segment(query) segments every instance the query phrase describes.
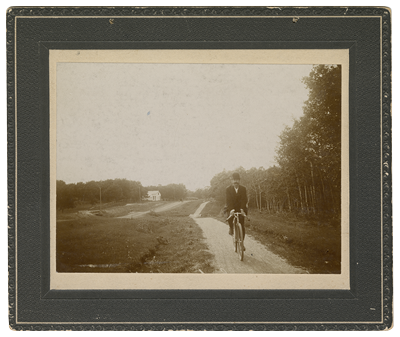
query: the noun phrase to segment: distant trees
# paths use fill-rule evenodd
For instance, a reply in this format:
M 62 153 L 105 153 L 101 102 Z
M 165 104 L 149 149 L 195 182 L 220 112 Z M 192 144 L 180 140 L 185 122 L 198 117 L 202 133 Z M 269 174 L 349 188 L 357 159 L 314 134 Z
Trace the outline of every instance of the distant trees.
M 108 202 L 121 201 L 123 200 L 131 202 L 136 202 L 140 201 L 139 189 L 143 189 L 140 182 L 123 179 L 116 179 L 112 180 L 110 179 L 103 181 L 90 181 L 86 183 L 79 182 L 75 184 L 74 183 L 68 184 L 61 180 L 57 180 L 56 188 L 57 200 L 57 209 L 62 210 L 72 208 L 79 204 L 95 204 L 100 202 L 100 189 L 101 193 L 102 202 Z
M 225 202 L 225 190 L 226 188 L 229 184 L 231 180 L 231 173 L 225 170 L 217 174 L 211 179 L 210 186 L 210 196 L 216 200 L 219 204 L 224 204 Z
M 193 192 L 194 191 L 188 191 L 187 193 L 187 197 L 192 197 L 200 199 L 205 199 L 209 198 L 210 194 L 210 187 L 208 186 L 204 188 L 201 188 L 197 189 Z
M 59 179 L 56 183 L 57 194 L 56 201 L 57 209 L 62 211 L 65 209 L 73 208 L 75 204 L 74 189 L 68 186 L 64 181 L 60 180 Z
M 160 191 L 162 200 L 177 200 L 184 199 L 188 193 L 184 184 L 171 184 L 164 186 L 160 185 L 143 187 L 140 182 L 123 179 L 109 179 L 102 181 L 91 181 L 84 183 L 81 182 L 68 184 L 61 180 L 57 180 L 56 190 L 57 198 L 57 209 L 62 211 L 65 209 L 73 208 L 80 204 L 96 204 L 100 202 L 100 189 L 101 191 L 101 201 L 105 203 L 122 201 L 131 202 L 138 202 L 142 199 L 145 199 L 148 191 L 155 190 Z
M 341 187 L 341 66 L 319 65 L 313 67 L 309 76 L 304 78 L 303 82 L 309 90 L 309 97 L 303 106 L 304 115 L 299 119 L 294 121 L 293 127 L 287 127 L 281 132 L 279 144 L 276 151 L 276 160 L 279 166 L 273 166 L 267 169 L 262 167 L 245 170 L 241 167 L 236 170 L 240 173 L 243 185 L 247 186 L 251 206 L 271 212 L 285 211 L 317 214 L 340 215 Z M 225 200 L 224 190 L 230 183 L 231 172 L 223 171 L 214 176 L 211 181 L 210 191 L 212 196 L 222 204 Z

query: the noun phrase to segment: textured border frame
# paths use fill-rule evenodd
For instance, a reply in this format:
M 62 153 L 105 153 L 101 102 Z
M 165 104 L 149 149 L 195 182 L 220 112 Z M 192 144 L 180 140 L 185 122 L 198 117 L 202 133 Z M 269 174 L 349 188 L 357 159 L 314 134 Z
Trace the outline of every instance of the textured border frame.
M 336 7 L 312 8 L 265 8 L 261 7 L 253 8 L 238 7 L 188 8 L 131 8 L 127 7 L 111 8 L 61 8 L 17 8 L 8 9 L 7 16 L 7 83 L 8 171 L 8 195 L 9 217 L 8 223 L 9 255 L 9 302 L 10 324 L 14 330 L 161 330 L 165 329 L 182 330 L 188 329 L 195 330 L 380 330 L 389 329 L 392 325 L 392 291 L 393 287 L 392 278 L 392 219 L 391 134 L 391 32 L 390 12 L 385 8 L 342 8 Z M 16 200 L 16 145 L 15 138 L 17 134 L 15 111 L 16 107 L 15 72 L 15 19 L 19 16 L 69 16 L 74 17 L 89 16 L 138 16 L 178 17 L 185 16 L 216 17 L 247 16 L 253 17 L 264 16 L 291 16 L 295 17 L 304 16 L 382 16 L 382 25 L 381 68 L 382 72 L 381 95 L 381 107 L 382 111 L 381 120 L 381 148 L 382 158 L 381 167 L 382 209 L 383 269 L 383 324 L 377 324 L 242 324 L 139 324 L 81 324 L 38 324 L 20 325 L 16 323 L 16 296 L 17 292 L 16 281 L 16 236 L 15 229 L 17 205 Z

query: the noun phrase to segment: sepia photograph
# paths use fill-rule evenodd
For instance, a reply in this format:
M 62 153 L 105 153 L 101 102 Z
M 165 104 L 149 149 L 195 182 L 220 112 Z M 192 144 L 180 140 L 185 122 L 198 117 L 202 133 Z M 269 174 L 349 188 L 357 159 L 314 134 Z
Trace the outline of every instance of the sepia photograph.
M 243 330 L 389 330 L 393 325 L 391 122 L 391 8 L 381 7 L 12 7 L 7 10 L 8 290 L 8 323 L 12 330 L 164 330 Z
M 56 273 L 151 273 L 164 274 L 183 273 L 206 274 L 342 274 L 342 268 L 341 155 L 342 131 L 342 64 L 297 64 L 249 63 L 232 60 L 222 64 L 223 57 L 203 53 L 204 62 L 170 63 L 168 55 L 164 62 L 91 62 L 87 52 L 71 51 L 73 61 L 55 63 L 56 100 L 53 122 L 55 126 L 56 226 Z M 161 61 L 165 51 L 157 56 Z

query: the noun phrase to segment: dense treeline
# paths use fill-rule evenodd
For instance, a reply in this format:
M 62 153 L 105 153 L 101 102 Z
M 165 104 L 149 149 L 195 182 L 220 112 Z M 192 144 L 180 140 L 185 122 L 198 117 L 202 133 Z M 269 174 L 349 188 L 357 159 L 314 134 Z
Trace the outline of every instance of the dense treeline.
M 241 176 L 241 183 L 247 187 L 251 206 L 271 212 L 287 212 L 336 216 L 340 216 L 341 188 L 341 66 L 318 65 L 313 67 L 309 76 L 304 78 L 303 82 L 309 90 L 309 97 L 303 106 L 304 116 L 294 121 L 292 128 L 286 127 L 280 135 L 280 141 L 276 151 L 276 160 L 279 165 L 264 169 L 263 167 L 246 170 L 242 168 L 237 169 Z M 230 183 L 231 172 L 224 171 L 212 177 L 209 195 L 221 203 L 225 202 L 225 189 Z
M 84 183 L 81 182 L 68 184 L 61 180 L 57 180 L 56 192 L 57 196 L 57 209 L 62 210 L 72 208 L 80 204 L 95 204 L 100 202 L 100 195 L 102 203 L 125 200 L 131 202 L 136 202 L 140 200 L 140 195 L 146 195 L 147 191 L 143 187 L 140 182 L 127 180 L 127 179 L 111 179 L 103 181 L 91 181 Z
M 95 204 L 100 203 L 100 195 L 101 197 L 101 202 L 105 203 L 122 201 L 131 202 L 137 202 L 147 197 L 147 192 L 157 190 L 161 193 L 162 200 L 179 200 L 185 198 L 187 192 L 186 187 L 182 184 L 170 184 L 166 186 L 159 185 L 143 187 L 140 182 L 123 179 L 111 179 L 103 181 L 90 181 L 86 183 L 81 182 L 68 184 L 61 180 L 57 180 L 56 190 L 57 198 L 57 209 L 61 210 L 73 208 L 82 204 Z
M 206 199 L 210 197 L 210 194 L 209 187 L 205 187 L 207 188 L 196 189 L 195 191 L 187 191 L 187 197 L 195 198 L 200 199 Z

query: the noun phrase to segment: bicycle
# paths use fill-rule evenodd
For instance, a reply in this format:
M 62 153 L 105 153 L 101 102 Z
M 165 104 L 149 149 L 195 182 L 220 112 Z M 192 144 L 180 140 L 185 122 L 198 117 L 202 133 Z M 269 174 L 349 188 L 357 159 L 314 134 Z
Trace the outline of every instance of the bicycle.
M 233 238 L 234 252 L 237 252 L 239 256 L 240 261 L 243 261 L 244 255 L 244 245 L 243 230 L 242 225 L 239 220 L 239 215 L 243 215 L 245 217 L 247 216 L 243 213 L 239 212 L 234 212 L 236 213 L 233 213 L 234 218 L 233 221 L 233 229 L 234 233 L 233 234 Z M 225 220 L 227 221 L 233 216 L 231 215 Z

